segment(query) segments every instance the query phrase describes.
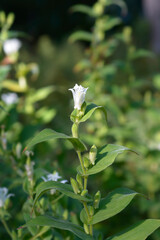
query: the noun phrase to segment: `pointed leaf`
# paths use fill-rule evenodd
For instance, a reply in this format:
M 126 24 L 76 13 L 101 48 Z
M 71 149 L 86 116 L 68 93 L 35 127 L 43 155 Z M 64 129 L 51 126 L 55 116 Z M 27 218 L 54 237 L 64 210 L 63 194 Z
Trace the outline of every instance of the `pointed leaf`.
M 48 216 L 39 216 L 35 218 L 28 221 L 26 225 L 23 226 L 47 226 L 56 228 L 69 231 L 73 233 L 78 237 L 81 239 L 89 240 L 93 240 L 93 238 L 85 233 L 82 227 L 79 226 L 67 221 L 58 219 Z
M 95 224 L 102 221 L 107 219 L 117 214 L 127 207 L 127 206 L 138 193 L 134 191 L 127 188 L 119 188 L 115 190 L 108 194 L 108 196 L 100 201 L 100 205 L 99 209 L 95 214 L 92 219 L 91 223 L 94 224 Z
M 151 234 L 158 228 L 160 227 L 160 220 L 156 219 L 148 219 L 139 222 L 135 224 L 123 231 L 117 234 L 106 239 L 107 240 L 141 240 L 146 240 L 147 237 Z
M 104 107 L 100 106 L 98 106 L 95 104 L 91 104 L 87 105 L 84 116 L 81 118 L 80 122 L 84 122 L 91 117 L 95 110 L 97 109 L 101 110 L 104 114 L 104 115 L 107 122 L 107 113 Z
M 88 32 L 84 31 L 79 31 L 75 32 L 72 34 L 71 35 L 69 38 L 69 41 L 72 43 L 79 40 L 82 40 L 91 42 L 92 40 L 92 34 Z
M 86 172 L 86 175 L 90 175 L 98 173 L 105 169 L 112 164 L 117 156 L 127 150 L 130 151 L 135 152 L 130 149 L 126 147 L 122 146 L 121 146 L 110 144 L 104 146 L 98 151 L 96 161 L 95 161 L 96 163 L 93 167 Z
M 113 17 L 115 18 L 110 17 L 105 20 L 107 20 L 105 25 L 104 28 L 105 31 L 108 31 L 114 27 L 118 25 L 122 22 L 121 18 L 116 17 L 118 18 Z
M 76 194 L 73 191 L 71 185 L 53 181 L 49 181 L 47 182 L 42 182 L 41 185 L 40 183 L 36 189 L 36 195 L 33 206 L 34 207 L 38 199 L 46 192 L 52 189 L 55 189 L 69 197 L 74 198 L 72 199 L 77 199 L 81 201 L 92 202 L 92 199 Z
M 86 150 L 86 147 L 82 141 L 77 138 L 74 138 L 66 135 L 62 133 L 59 133 L 51 129 L 45 129 L 43 130 L 34 137 L 29 143 L 25 149 L 25 150 L 32 147 L 33 146 L 41 142 L 42 142 L 53 139 L 58 139 L 56 138 L 62 139 L 66 139 L 70 141 L 76 150 L 78 150 L 82 151 Z
M 73 5 L 75 6 L 71 7 L 71 11 L 74 12 L 80 12 L 86 14 L 90 16 L 93 16 L 93 12 L 91 7 L 87 6 L 88 5 L 76 4 L 78 5 Z

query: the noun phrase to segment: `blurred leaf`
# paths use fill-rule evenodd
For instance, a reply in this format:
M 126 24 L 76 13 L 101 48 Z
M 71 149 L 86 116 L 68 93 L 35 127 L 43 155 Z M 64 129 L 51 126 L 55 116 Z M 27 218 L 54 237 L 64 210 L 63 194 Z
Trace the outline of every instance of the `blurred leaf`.
M 155 54 L 150 51 L 144 49 L 140 49 L 138 50 L 134 51 L 136 52 L 130 53 L 130 58 L 133 59 L 141 58 L 148 57 L 152 58 L 155 57 Z
M 7 76 L 11 68 L 8 64 L 7 66 L 0 66 L 0 82 L 4 80 Z
M 93 12 L 91 7 L 85 5 L 79 4 L 78 5 L 74 5 L 74 6 L 70 8 L 72 12 L 80 12 L 86 14 L 90 16 L 93 16 Z
M 51 129 L 45 129 L 43 130 L 34 137 L 28 144 L 25 150 L 28 149 L 41 142 L 47 141 L 53 139 L 58 139 L 56 138 L 62 139 L 66 139 L 70 141 L 76 150 L 84 151 L 86 150 L 86 146 L 84 144 L 80 139 L 71 137 L 66 135 L 62 133 L 59 133 Z
M 27 87 L 23 88 L 16 82 L 11 80 L 6 80 L 2 82 L 2 87 L 3 87 L 11 91 L 16 92 L 26 92 L 27 88 L 25 88 Z
M 92 40 L 92 34 L 88 32 L 84 31 L 76 31 L 78 32 L 74 32 L 74 33 L 70 35 L 69 40 L 71 43 L 72 43 L 79 40 L 87 41 L 91 42 Z
M 108 196 L 100 201 L 100 204 L 99 209 L 95 214 L 92 219 L 91 223 L 94 224 L 105 220 L 117 214 L 127 207 L 127 206 L 138 193 L 134 191 L 127 188 L 119 188 L 115 190 L 108 194 Z
M 107 31 L 118 25 L 122 22 L 121 18 L 117 18 L 119 17 L 115 18 L 110 17 L 106 19 L 106 24 L 105 22 L 104 30 Z
M 49 86 L 42 88 L 35 91 L 34 90 L 34 95 L 32 91 L 30 94 L 30 95 L 27 100 L 31 103 L 32 103 L 43 100 L 49 96 L 49 94 L 50 94 L 54 91 L 54 87 L 52 86 Z
M 60 182 L 49 181 L 47 182 L 42 182 L 41 185 L 40 183 L 36 189 L 36 195 L 33 206 L 34 207 L 38 199 L 46 192 L 52 189 L 58 190 L 60 192 L 64 194 L 69 197 L 73 198 L 74 199 L 78 199 L 80 201 L 90 202 L 93 200 L 74 193 L 72 189 L 71 185 L 67 184 L 60 183 Z
M 106 120 L 107 122 L 107 113 L 104 107 L 100 106 L 96 106 L 98 105 L 92 103 L 92 104 L 87 105 L 84 116 L 83 116 L 79 122 L 84 122 L 90 118 L 96 109 L 97 109 L 101 110 L 104 114 Z
M 52 108 L 53 109 L 50 109 L 46 107 L 44 107 L 40 108 L 37 112 L 36 110 L 35 116 L 40 120 L 38 121 L 42 121 L 43 123 L 47 123 L 51 121 L 55 116 L 56 114 L 56 110 Z
M 144 240 L 158 228 L 160 227 L 160 220 L 156 219 L 148 219 L 139 222 L 135 224 L 123 231 L 118 234 L 117 234 L 106 239 L 107 240 L 127 240 L 125 239 L 132 240 Z
M 7 36 L 8 34 L 8 38 L 13 38 L 22 37 L 28 39 L 28 40 L 32 38 L 27 34 L 25 32 L 15 31 L 8 31 Z
M 160 74 L 157 74 L 153 79 L 154 86 L 158 89 L 160 89 Z
M 130 149 L 126 147 L 122 146 L 115 145 L 111 144 L 110 144 L 103 146 L 98 152 L 97 157 L 95 162 L 97 162 L 93 167 L 86 172 L 86 175 L 90 175 L 98 173 L 102 171 L 112 164 L 117 156 L 125 151 L 130 151 L 135 152 Z

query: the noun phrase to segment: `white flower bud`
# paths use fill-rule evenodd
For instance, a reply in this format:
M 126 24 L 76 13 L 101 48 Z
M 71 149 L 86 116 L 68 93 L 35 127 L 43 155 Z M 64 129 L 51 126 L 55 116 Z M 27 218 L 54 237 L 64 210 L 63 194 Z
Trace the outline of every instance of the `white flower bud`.
M 74 88 L 68 90 L 72 91 L 74 102 L 74 108 L 80 110 L 81 110 L 81 107 L 85 100 L 85 96 L 88 88 L 85 88 L 80 85 L 76 84 L 74 87 Z
M 90 150 L 89 155 L 89 159 L 93 166 L 95 163 L 97 153 L 97 149 L 95 145 L 93 145 Z

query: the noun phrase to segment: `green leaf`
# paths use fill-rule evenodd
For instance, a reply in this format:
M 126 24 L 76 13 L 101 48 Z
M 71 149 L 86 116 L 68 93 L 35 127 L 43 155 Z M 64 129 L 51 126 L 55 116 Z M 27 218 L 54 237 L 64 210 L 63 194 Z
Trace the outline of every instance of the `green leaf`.
M 115 190 L 108 194 L 108 196 L 100 201 L 100 205 L 99 209 L 95 214 L 92 219 L 91 223 L 94 224 L 95 224 L 102 221 L 107 219 L 117 214 L 123 210 L 132 200 L 138 193 L 134 191 L 127 188 L 119 188 Z
M 27 101 L 31 103 L 35 103 L 35 102 L 43 100 L 47 98 L 55 89 L 53 86 L 49 86 L 41 88 L 36 91 L 32 91 L 34 92 L 31 91 L 31 94 L 29 96 L 27 100 Z
M 7 76 L 11 68 L 8 64 L 7 66 L 0 66 L 0 82 L 4 80 Z
M 70 35 L 69 40 L 71 43 L 72 43 L 79 40 L 87 41 L 91 42 L 92 40 L 92 34 L 88 32 L 84 31 L 76 31 L 78 32 L 74 32 L 74 33 Z
M 34 207 L 38 199 L 46 192 L 52 189 L 55 189 L 69 197 L 71 197 L 71 198 L 79 200 L 79 201 L 92 202 L 92 199 L 76 194 L 73 191 L 71 185 L 67 184 L 60 183 L 60 182 L 49 181 L 47 182 L 42 182 L 41 185 L 40 183 L 36 189 L 36 195 L 33 206 Z
M 95 162 L 97 162 L 93 167 L 86 172 L 86 175 L 90 175 L 98 173 L 105 169 L 112 164 L 117 156 L 127 150 L 130 151 L 135 152 L 130 149 L 126 147 L 122 146 L 115 145 L 111 144 L 109 144 L 104 146 L 98 151 L 97 156 Z
M 93 12 L 91 7 L 87 6 L 88 5 L 76 4 L 78 5 L 73 5 L 75 6 L 71 7 L 71 11 L 74 12 L 80 12 L 86 14 L 90 16 L 93 16 Z
M 104 30 L 107 31 L 118 25 L 122 22 L 121 18 L 116 17 L 118 18 L 116 18 L 110 17 L 106 19 L 106 23 L 104 27 Z
M 23 92 L 26 92 L 27 91 L 27 87 L 22 87 L 16 82 L 12 80 L 8 79 L 6 79 L 6 80 L 2 82 L 2 87 L 14 92 L 21 92 L 19 93 Z
M 147 237 L 151 234 L 158 228 L 160 227 L 160 220 L 156 219 L 148 219 L 139 222 L 135 224 L 123 231 L 117 234 L 106 239 L 107 240 L 146 240 Z
M 15 38 L 20 37 L 30 40 L 31 38 L 29 35 L 24 32 L 18 31 L 8 31 L 7 36 L 8 34 L 8 38 Z
M 75 234 L 75 235 L 81 239 L 89 240 L 93 240 L 93 238 L 85 233 L 83 230 L 83 228 L 70 222 L 63 220 L 58 219 L 48 216 L 39 216 L 35 218 L 30 220 L 24 227 L 27 225 L 28 226 L 48 226 L 60 229 L 69 231 Z
M 90 118 L 96 109 L 97 109 L 101 110 L 104 114 L 106 120 L 107 122 L 107 113 L 104 107 L 100 106 L 98 106 L 95 104 L 91 104 L 87 105 L 84 116 L 81 118 L 79 122 L 84 122 Z
M 130 54 L 130 58 L 133 60 L 139 58 L 154 58 L 155 56 L 155 54 L 150 51 L 144 49 L 140 49 Z
M 29 143 L 25 149 L 25 150 L 32 147 L 33 146 L 41 142 L 47 141 L 53 139 L 58 139 L 56 138 L 62 139 L 66 139 L 70 141 L 76 150 L 85 151 L 87 149 L 83 142 L 80 139 L 71 137 L 66 135 L 62 133 L 59 133 L 51 129 L 45 129 L 43 130 L 34 137 Z

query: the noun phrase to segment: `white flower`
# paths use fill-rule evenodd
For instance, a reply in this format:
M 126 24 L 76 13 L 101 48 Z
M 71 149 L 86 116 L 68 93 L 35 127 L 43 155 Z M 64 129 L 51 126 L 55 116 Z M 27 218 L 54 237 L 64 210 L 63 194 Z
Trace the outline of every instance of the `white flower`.
M 56 181 L 61 178 L 62 178 L 58 173 L 58 172 L 53 173 L 55 174 L 49 174 L 45 177 L 47 178 L 43 177 L 42 178 L 45 182 L 50 181 Z
M 49 174 L 45 177 L 42 177 L 42 178 L 45 182 L 52 181 L 56 181 L 62 178 L 59 174 L 58 172 L 54 172 L 53 174 Z M 57 191 L 55 189 L 51 189 L 50 191 L 52 195 Z M 68 181 L 66 180 L 61 180 L 60 182 L 64 184 Z
M 14 38 L 13 39 L 9 39 L 4 42 L 3 44 L 3 48 L 6 55 L 9 55 L 17 52 L 20 48 L 22 44 L 21 43 L 18 39 Z
M 85 100 L 85 96 L 88 88 L 85 88 L 80 85 L 76 84 L 75 84 L 74 88 L 68 90 L 72 91 L 74 102 L 74 108 L 80 110 L 82 105 L 83 104 Z
M 8 189 L 4 187 L 2 188 L 0 188 L 0 207 L 3 207 L 5 203 L 6 200 L 12 196 L 14 196 L 14 194 L 8 194 Z
M 16 93 L 5 93 L 1 95 L 1 99 L 8 105 L 10 105 L 16 103 L 18 101 L 18 97 Z

